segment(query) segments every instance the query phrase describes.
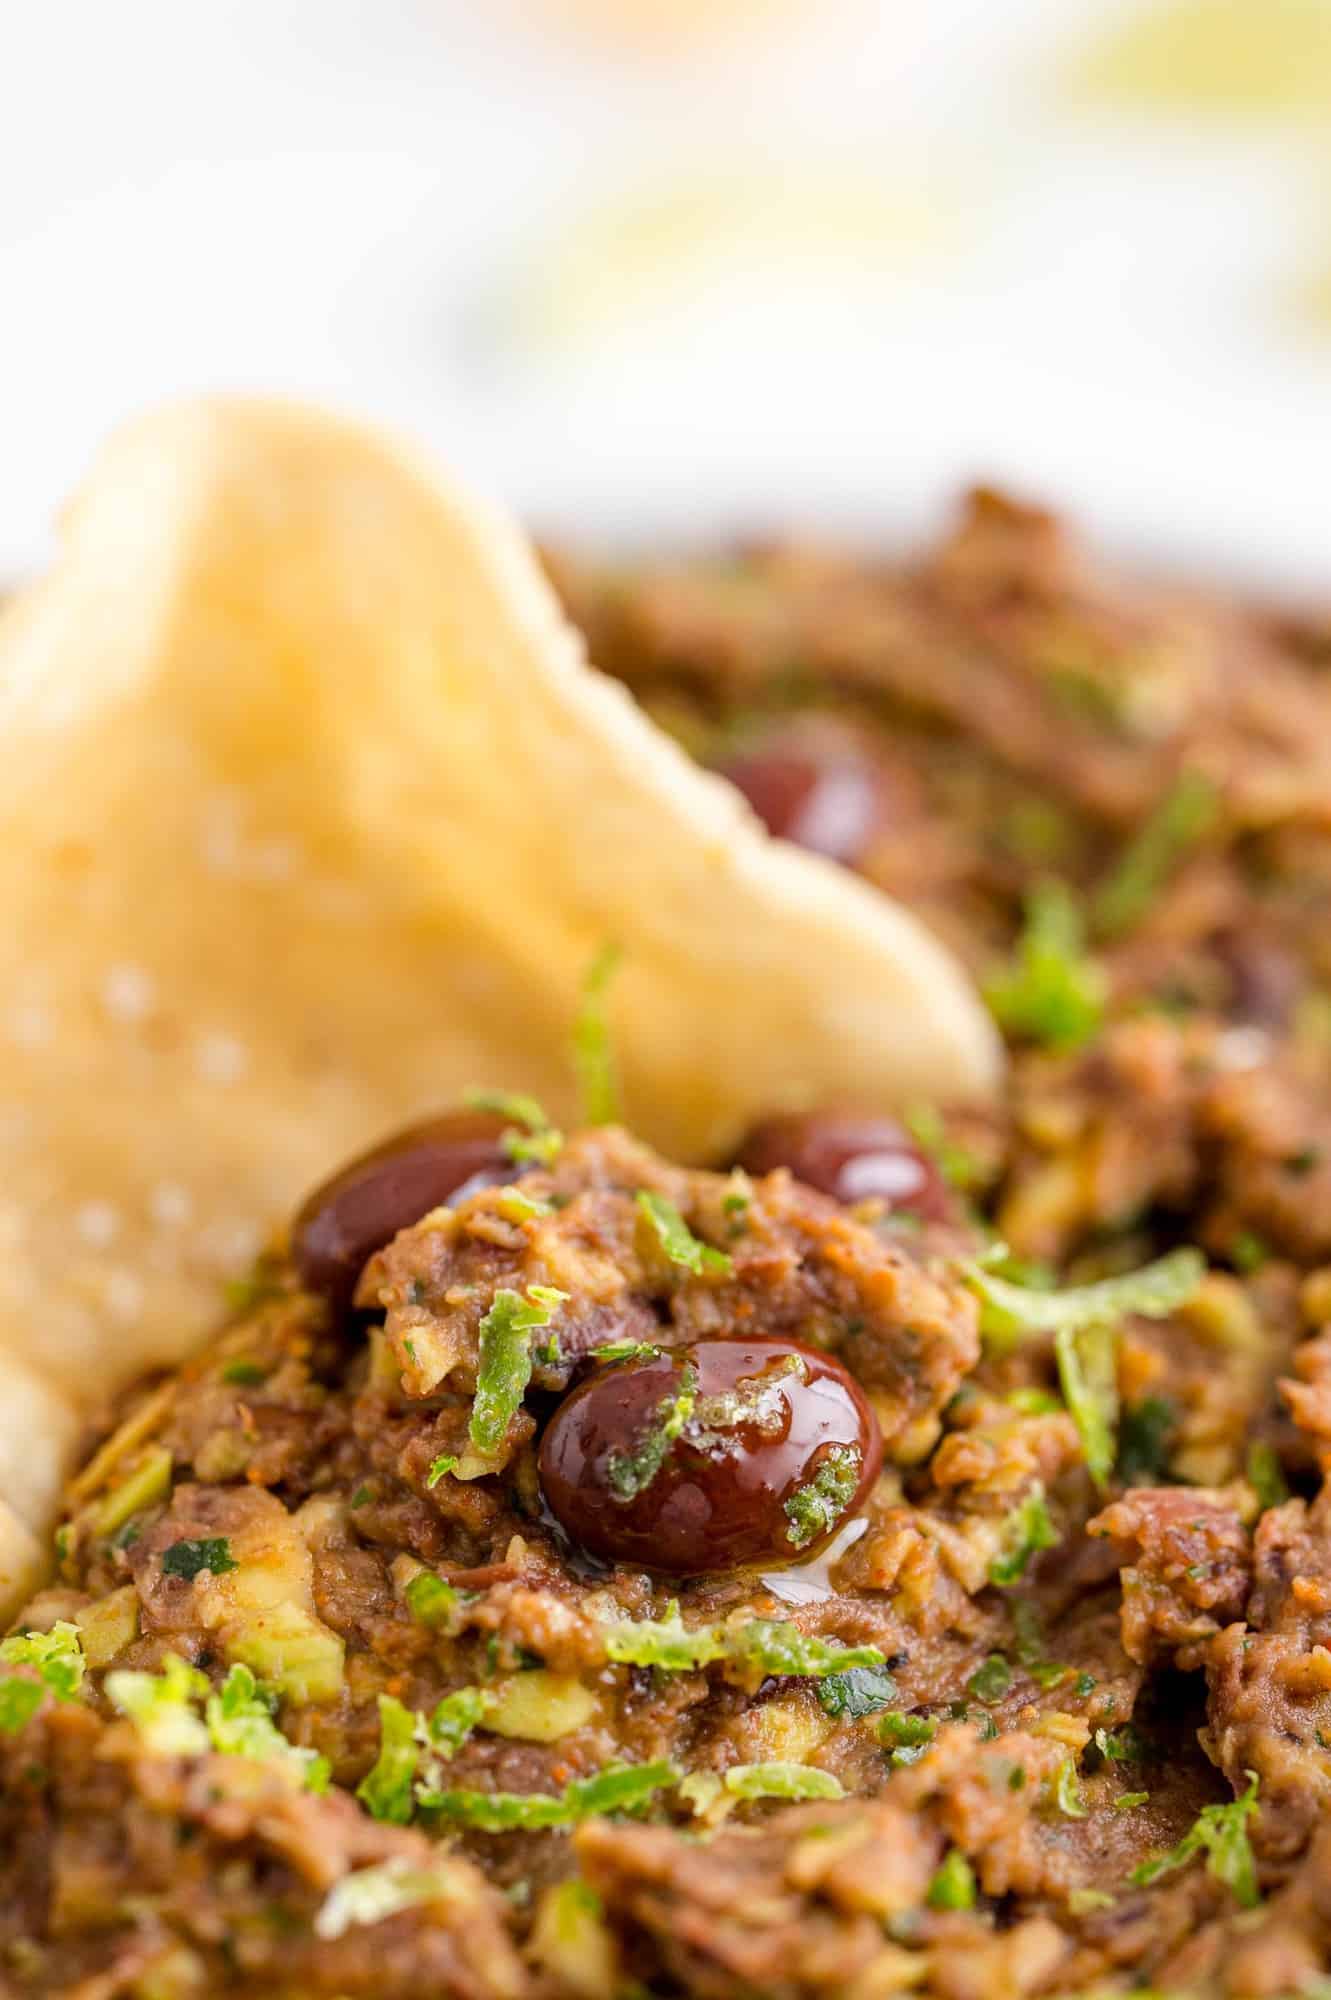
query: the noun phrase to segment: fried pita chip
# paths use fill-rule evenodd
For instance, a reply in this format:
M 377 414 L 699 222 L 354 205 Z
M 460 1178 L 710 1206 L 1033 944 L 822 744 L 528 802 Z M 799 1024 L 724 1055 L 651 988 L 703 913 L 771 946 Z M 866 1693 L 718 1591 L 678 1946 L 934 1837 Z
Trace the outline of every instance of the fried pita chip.
M 349 1152 L 477 1083 L 530 1090 L 572 1117 L 567 1041 L 585 968 L 607 939 L 624 947 L 611 1007 L 631 1118 L 649 1138 L 684 1157 L 707 1157 L 761 1110 L 834 1095 L 875 1104 L 986 1093 L 999 1073 L 995 1035 L 965 975 L 913 918 L 849 875 L 767 838 L 730 786 L 695 769 L 610 681 L 592 673 L 520 533 L 383 440 L 299 408 L 216 400 L 149 416 L 112 441 L 68 517 L 58 564 L 0 620 L 0 898 L 9 916 L 1 946 L 0 1341 L 80 1406 L 135 1372 L 180 1358 L 217 1313 L 221 1280 L 240 1271 L 305 1188 Z M 45 1516 L 47 1486 L 23 1504 L 21 1467 L 0 1459 L 18 1513 Z

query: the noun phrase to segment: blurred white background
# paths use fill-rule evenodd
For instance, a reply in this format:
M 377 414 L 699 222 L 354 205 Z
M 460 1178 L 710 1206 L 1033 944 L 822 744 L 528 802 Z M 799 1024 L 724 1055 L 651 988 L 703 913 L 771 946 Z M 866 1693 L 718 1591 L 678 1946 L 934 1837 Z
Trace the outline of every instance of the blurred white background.
M 1327 583 L 1331 357 L 1331 8 L 1326 0 L 629 0 L 43 0 L 8 8 L 0 209 L 0 564 L 19 569 L 41 551 L 51 511 L 116 418 L 173 392 L 214 387 L 291 391 L 396 422 L 550 530 L 620 539 L 771 521 L 827 521 L 890 537 L 926 524 L 963 480 L 982 473 L 1074 507 L 1117 542 L 1152 556 L 1318 587 Z

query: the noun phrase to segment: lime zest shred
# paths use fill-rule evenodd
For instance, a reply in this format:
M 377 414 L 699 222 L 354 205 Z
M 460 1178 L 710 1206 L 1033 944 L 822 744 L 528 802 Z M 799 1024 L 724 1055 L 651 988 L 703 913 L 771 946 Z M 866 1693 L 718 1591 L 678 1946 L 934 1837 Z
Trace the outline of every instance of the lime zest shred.
M 192 1756 L 205 1753 L 211 1746 L 210 1731 L 194 1710 L 194 1703 L 207 1697 L 211 1690 L 206 1676 L 173 1654 L 167 1654 L 160 1673 L 121 1669 L 105 1676 L 104 1691 L 111 1703 L 134 1724 L 146 1746 L 155 1754 L 165 1756 Z
M 1258 1440 L 1249 1445 L 1245 1470 L 1246 1479 L 1256 1494 L 1262 1511 L 1281 1505 L 1291 1497 L 1278 1454 L 1269 1442 Z
M 458 1789 L 423 1791 L 418 1796 L 421 1807 L 451 1822 L 477 1831 L 498 1833 L 518 1829 L 539 1829 L 570 1825 L 589 1817 L 616 1812 L 633 1812 L 648 1804 L 657 1792 L 678 1782 L 677 1767 L 665 1760 L 640 1765 L 620 1764 L 609 1766 L 589 1778 L 570 1782 L 560 1794 L 525 1794 Z
M 73 1699 L 83 1682 L 86 1666 L 79 1629 L 72 1621 L 60 1620 L 48 1630 L 13 1634 L 0 1643 L 0 1662 L 11 1665 L 26 1665 L 36 1670 L 42 1684 L 61 1700 Z
M 1255 1862 L 1246 1823 L 1257 1811 L 1258 1773 L 1247 1771 L 1248 1785 L 1244 1793 L 1228 1804 L 1215 1804 L 1202 1808 L 1192 1827 L 1172 1849 L 1138 1865 L 1128 1878 L 1132 1886 L 1149 1886 L 1165 1874 L 1186 1865 L 1196 1855 L 1205 1853 L 1208 1873 L 1231 1891 L 1241 1908 L 1254 1908 L 1260 1899 Z
M 427 1867 L 410 1864 L 404 1857 L 396 1856 L 344 1876 L 332 1887 L 312 1923 L 315 1934 L 324 1941 L 336 1941 L 354 1927 L 373 1925 L 410 1908 L 446 1900 L 455 1892 L 455 1873 L 446 1861 Z
M 471 1088 L 463 1092 L 463 1103 L 467 1108 L 490 1112 L 511 1121 L 508 1128 L 500 1136 L 500 1143 L 509 1159 L 518 1164 L 549 1165 L 563 1148 L 564 1135 L 552 1125 L 542 1105 L 531 1095 L 481 1088 Z
M 292 1744 L 275 1724 L 271 1703 L 261 1692 L 252 1670 L 240 1663 L 234 1663 L 221 1689 L 208 1695 L 205 1705 L 205 1723 L 213 1749 L 220 1754 L 240 1756 L 263 1762 L 291 1760 L 302 1769 L 305 1787 L 316 1794 L 326 1791 L 332 1774 L 329 1760 L 312 1749 Z
M 930 1881 L 926 1896 L 928 1907 L 936 1911 L 964 1911 L 974 1907 L 976 1899 L 976 1879 L 971 1865 L 960 1849 L 953 1847 L 948 1853 Z
M 853 1500 L 863 1464 L 863 1456 L 858 1446 L 842 1444 L 825 1449 L 812 1479 L 802 1483 L 784 1503 L 783 1510 L 790 1524 L 786 1531 L 786 1540 L 797 1550 L 805 1549 L 815 1540 L 831 1532 Z
M 666 1672 L 692 1671 L 721 1660 L 762 1674 L 819 1678 L 860 1668 L 883 1668 L 886 1656 L 873 1646 L 848 1647 L 833 1645 L 816 1635 L 807 1635 L 791 1622 L 756 1619 L 737 1626 L 707 1625 L 686 1628 L 674 1606 L 664 1621 L 626 1621 L 603 1628 L 607 1657 L 615 1664 L 657 1667 Z
M 502 1445 L 511 1421 L 520 1406 L 532 1372 L 531 1331 L 549 1324 L 555 1311 L 570 1295 L 551 1286 L 535 1285 L 528 1288 L 526 1295 L 501 1287 L 480 1324 L 477 1383 L 469 1425 L 470 1441 L 478 1452 L 493 1453 Z
M 1117 1373 L 1117 1334 L 1113 1327 L 1092 1325 L 1078 1330 L 1065 1326 L 1057 1329 L 1054 1336 L 1055 1356 L 1063 1395 L 1080 1437 L 1085 1463 L 1097 1487 L 1105 1488 L 1115 1461 L 1118 1408 Z
M 459 1454 L 440 1454 L 431 1462 L 426 1479 L 427 1488 L 433 1488 L 446 1475 L 454 1470 L 460 1462 Z
M 1081 1792 L 1076 1765 L 1070 1757 L 1064 1759 L 1059 1765 L 1053 1786 L 1054 1799 L 1059 1812 L 1067 1818 L 1084 1819 L 1089 1815 Z
M 615 942 L 606 942 L 596 954 L 583 980 L 581 1000 L 571 1039 L 571 1053 L 580 1096 L 581 1116 L 588 1127 L 616 1123 L 622 1113 L 617 1064 L 605 1008 L 607 992 L 622 960 L 622 948 Z
M 832 1772 L 792 1762 L 772 1761 L 734 1766 L 724 1774 L 724 1786 L 727 1792 L 743 1800 L 776 1799 L 791 1801 L 822 1799 L 838 1799 L 844 1796 L 843 1787 Z
M 705 1272 L 724 1274 L 732 1271 L 733 1261 L 727 1253 L 703 1242 L 693 1234 L 677 1208 L 666 1197 L 652 1190 L 639 1189 L 635 1197 L 637 1209 L 647 1222 L 661 1250 L 670 1262 L 688 1270 L 695 1276 Z
M 1099 938 L 1114 939 L 1131 930 L 1146 914 L 1157 893 L 1179 861 L 1212 830 L 1218 820 L 1220 800 L 1215 785 L 1198 770 L 1185 770 L 1128 842 L 1106 880 L 1100 886 L 1091 903 L 1092 927 Z
M 651 1485 L 661 1471 L 673 1445 L 693 1415 L 697 1397 L 697 1371 L 686 1361 L 680 1368 L 677 1387 L 661 1398 L 644 1431 L 634 1440 L 631 1450 L 610 1452 L 606 1462 L 606 1482 L 614 1499 L 621 1504 L 629 1504 Z
M 989 1268 L 995 1256 L 1002 1257 L 1001 1247 L 986 1260 L 962 1264 L 961 1277 L 982 1300 L 982 1329 L 999 1337 L 1113 1324 L 1131 1315 L 1153 1318 L 1166 1318 L 1191 1299 L 1205 1277 L 1206 1261 L 1200 1250 L 1185 1245 L 1136 1270 L 1063 1290 L 1044 1290 L 1015 1284 Z
M 1102 968 L 1086 955 L 1084 919 L 1067 885 L 1053 878 L 1036 884 L 1026 895 L 1024 927 L 1010 963 L 992 974 L 983 986 L 984 998 L 999 1027 L 1010 1036 L 1058 1050 L 1074 1050 L 1092 1039 L 1103 1022 L 1107 983 Z
M 356 1789 L 356 1796 L 375 1820 L 404 1825 L 412 1818 L 414 1806 L 413 1790 L 420 1757 L 420 1746 L 417 1739 L 418 1716 L 395 1697 L 380 1693 L 378 1700 L 380 1727 L 380 1745 L 376 1761 Z

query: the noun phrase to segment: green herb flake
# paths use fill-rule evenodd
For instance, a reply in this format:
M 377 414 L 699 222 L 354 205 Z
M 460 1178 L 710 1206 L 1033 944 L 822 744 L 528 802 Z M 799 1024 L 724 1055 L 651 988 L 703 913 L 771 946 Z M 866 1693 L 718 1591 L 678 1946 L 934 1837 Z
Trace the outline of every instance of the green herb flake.
M 352 1511 L 358 1510 L 372 1500 L 373 1496 L 372 1490 L 368 1485 L 362 1484 L 351 1494 L 348 1505 Z
M 1091 1914 L 1114 1907 L 1115 1898 L 1106 1892 L 1088 1887 L 1080 1887 L 1068 1892 L 1066 1907 L 1073 1917 Z M 1141 1996 L 1139 2000 L 1147 2000 L 1147 1996 Z
M 589 1779 L 572 1781 L 560 1795 L 522 1794 L 457 1789 L 422 1791 L 418 1798 L 422 1808 L 448 1821 L 477 1831 L 497 1833 L 522 1829 L 530 1830 L 569 1825 L 592 1816 L 641 1810 L 659 1790 L 677 1783 L 676 1767 L 663 1760 L 648 1764 L 610 1766 Z
M 182 1539 L 169 1546 L 161 1556 L 162 1573 L 191 1581 L 205 1572 L 218 1576 L 236 1570 L 238 1565 L 231 1554 L 229 1539 L 222 1537 Z
M 458 1592 L 454 1587 L 431 1571 L 422 1570 L 411 1578 L 404 1589 L 404 1600 L 414 1620 L 430 1629 L 435 1630 L 448 1626 L 459 1603 Z
M 463 1102 L 469 1108 L 493 1113 L 511 1121 L 509 1128 L 501 1134 L 501 1144 L 508 1158 L 518 1164 L 548 1165 L 558 1154 L 564 1143 L 563 1134 L 552 1126 L 544 1109 L 537 1100 L 526 1094 L 482 1089 L 470 1089 L 463 1093 Z
M 14 1634 L 0 1643 L 0 1661 L 10 1665 L 24 1665 L 36 1670 L 42 1684 L 61 1700 L 71 1700 L 81 1687 L 86 1669 L 79 1628 L 70 1621 L 60 1620 L 47 1631 Z
M 1008 1692 L 1012 1683 L 1012 1672 L 1009 1662 L 1001 1653 L 991 1653 L 966 1682 L 967 1690 L 976 1701 L 989 1705 L 999 1702 Z
M 1125 1411 L 1120 1424 L 1117 1465 L 1118 1476 L 1126 1487 L 1161 1484 L 1168 1471 L 1170 1462 L 1169 1442 L 1178 1422 L 1177 1408 L 1169 1398 L 1148 1395 Z
M 1246 1479 L 1256 1494 L 1262 1511 L 1281 1505 L 1291 1497 L 1278 1455 L 1268 1442 L 1257 1440 L 1249 1446 L 1246 1462 Z
M 735 1626 L 704 1625 L 686 1629 L 675 1610 L 665 1621 L 629 1621 L 606 1627 L 604 1635 L 607 1657 L 616 1664 L 657 1667 L 664 1671 L 689 1671 L 721 1660 L 764 1675 L 820 1678 L 828 1674 L 884 1666 L 884 1657 L 879 1648 L 834 1646 L 786 1621 L 750 1620 Z
M 205 1706 L 205 1723 L 213 1749 L 220 1754 L 240 1756 L 265 1762 L 289 1760 L 301 1768 L 306 1787 L 313 1792 L 326 1791 L 332 1774 L 328 1759 L 311 1749 L 291 1744 L 274 1722 L 269 1703 L 260 1692 L 253 1672 L 241 1663 L 233 1664 L 220 1691 L 209 1694 Z
M 530 1219 L 548 1216 L 554 1212 L 551 1204 L 547 1199 L 531 1196 L 517 1186 L 511 1186 L 496 1190 L 495 1205 L 499 1212 L 506 1220 L 517 1223 Z
M 936 1911 L 963 1911 L 973 1909 L 977 1892 L 974 1873 L 965 1855 L 958 1848 L 952 1848 L 934 1875 L 929 1885 L 926 1898 L 928 1907 Z
M 1242 1795 L 1230 1803 L 1204 1806 L 1192 1828 L 1166 1853 L 1140 1864 L 1128 1878 L 1132 1886 L 1149 1886 L 1165 1874 L 1188 1864 L 1196 1855 L 1205 1853 L 1208 1873 L 1231 1891 L 1241 1908 L 1253 1908 L 1259 1900 L 1256 1866 L 1247 1830 L 1247 1820 L 1257 1812 L 1258 1774 L 1248 1771 L 1249 1785 Z
M 571 1053 L 579 1091 L 583 1122 L 592 1127 L 615 1123 L 620 1115 L 620 1095 L 616 1059 L 606 1014 L 606 995 L 623 957 L 619 946 L 609 942 L 597 953 L 583 981 L 581 1001 L 572 1036 Z
M 831 1772 L 791 1762 L 766 1762 L 732 1767 L 724 1776 L 725 1789 L 734 1796 L 747 1800 L 776 1799 L 791 1801 L 818 1799 L 838 1799 L 844 1795 L 842 1785 Z
M 1128 843 L 1107 879 L 1102 883 L 1092 903 L 1092 923 L 1098 937 L 1117 938 L 1130 931 L 1147 914 L 1157 894 L 1179 861 L 1213 829 L 1219 816 L 1219 797 L 1213 784 L 1197 770 L 1185 771 Z
M 413 1811 L 413 1788 L 420 1757 L 416 1715 L 394 1696 L 380 1694 L 378 1698 L 380 1725 L 380 1746 L 376 1762 L 356 1789 L 356 1796 L 376 1820 L 402 1825 L 410 1821 Z
M 1026 1496 L 1009 1514 L 1004 1526 L 1006 1552 L 990 1561 L 989 1580 L 1002 1588 L 1021 1581 L 1033 1556 L 1037 1553 L 1055 1546 L 1058 1540 L 1048 1509 L 1042 1484 L 1037 1482 Z
M 1059 1050 L 1073 1050 L 1093 1038 L 1102 1024 L 1107 985 L 1102 969 L 1085 954 L 1085 924 L 1067 885 L 1050 879 L 1032 888 L 1026 899 L 1025 924 L 1011 963 L 986 981 L 983 995 L 997 1023 L 1008 1036 Z
M 728 1254 L 703 1242 L 692 1233 L 679 1211 L 668 1199 L 652 1190 L 639 1189 L 635 1198 L 638 1211 L 645 1220 L 661 1251 L 670 1262 L 698 1275 L 704 1272 L 728 1274 L 734 1266 Z
M 932 1718 L 918 1716 L 899 1710 L 892 1710 L 880 1716 L 877 1725 L 878 1740 L 893 1753 L 893 1762 L 914 1762 L 935 1738 L 938 1723 Z
M 1268 1262 L 1272 1253 L 1267 1243 L 1253 1231 L 1243 1230 L 1235 1236 L 1230 1247 L 1230 1257 L 1236 1271 L 1243 1276 L 1252 1275 Z
M 470 1440 L 478 1452 L 493 1453 L 502 1445 L 511 1421 L 520 1406 L 532 1373 L 531 1331 L 549 1324 L 554 1312 L 569 1295 L 550 1286 L 529 1286 L 526 1296 L 504 1287 L 496 1292 L 493 1304 L 480 1323 L 477 1383 L 469 1427 Z
M 664 1467 L 672 1446 L 679 1437 L 693 1414 L 696 1402 L 697 1372 L 687 1361 L 680 1367 L 676 1387 L 660 1399 L 644 1430 L 636 1437 L 630 1450 L 611 1452 L 606 1461 L 606 1482 L 614 1499 L 627 1506 L 651 1485 Z
M 903 1121 L 911 1135 L 931 1158 L 949 1185 L 963 1193 L 970 1192 L 983 1183 L 985 1176 L 983 1165 L 970 1151 L 950 1138 L 943 1117 L 933 1105 L 917 1104 L 904 1111 Z
M 784 1504 L 783 1510 L 790 1524 L 785 1537 L 795 1549 L 804 1549 L 815 1540 L 830 1534 L 854 1499 L 863 1463 L 862 1454 L 858 1446 L 844 1445 L 825 1447 L 813 1478 L 801 1484 Z
M 1115 1810 L 1129 1810 L 1134 1809 L 1148 1802 L 1150 1795 L 1148 1791 L 1135 1791 L 1121 1793 L 1112 1803 Z
M 446 1860 L 427 1867 L 413 1864 L 400 1855 L 343 1876 L 332 1888 L 314 1919 L 313 1930 L 323 1941 L 336 1941 L 354 1927 L 375 1925 L 402 1911 L 440 1901 L 452 1901 L 456 1894 L 456 1874 Z
M 427 1488 L 433 1488 L 448 1474 L 454 1471 L 460 1461 L 457 1454 L 441 1454 L 432 1461 L 426 1479 Z
M 1076 1819 L 1087 1818 L 1087 1809 L 1082 1796 L 1076 1766 L 1071 1758 L 1066 1758 L 1059 1766 L 1053 1785 L 1054 1800 L 1059 1811 L 1065 1817 Z
M 897 1686 L 885 1668 L 860 1668 L 827 1675 L 819 1681 L 817 1695 L 820 1705 L 829 1716 L 850 1720 L 858 1719 L 879 1712 L 897 1698 Z
M 237 1386 L 258 1386 L 267 1379 L 265 1370 L 256 1363 L 243 1360 L 236 1360 L 225 1365 L 221 1372 L 221 1379 L 227 1384 Z

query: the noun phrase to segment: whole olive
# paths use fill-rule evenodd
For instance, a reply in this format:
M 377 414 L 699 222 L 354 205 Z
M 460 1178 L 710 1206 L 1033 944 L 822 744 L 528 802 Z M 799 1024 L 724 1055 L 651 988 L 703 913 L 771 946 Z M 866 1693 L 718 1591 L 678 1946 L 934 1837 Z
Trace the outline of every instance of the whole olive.
M 692 1575 L 751 1564 L 790 1561 L 820 1548 L 860 1503 L 880 1470 L 882 1449 L 876 1419 L 860 1388 L 839 1361 L 785 1338 L 707 1341 L 599 1370 L 564 1399 L 547 1426 L 538 1463 L 547 1506 L 575 1543 L 596 1556 L 674 1575 Z
M 430 1210 L 486 1186 L 512 1181 L 523 1169 L 508 1157 L 502 1142 L 509 1121 L 489 1111 L 460 1110 L 405 1128 L 342 1168 L 305 1198 L 292 1226 L 292 1252 L 305 1288 L 325 1296 L 339 1313 L 349 1307 L 360 1272 L 371 1255 Z
M 872 759 L 842 743 L 833 748 L 780 739 L 770 746 L 723 762 L 719 770 L 740 790 L 770 833 L 844 865 L 853 866 L 864 854 L 885 816 L 885 790 Z
M 907 1210 L 925 1220 L 947 1220 L 956 1213 L 951 1193 L 936 1165 L 894 1118 L 848 1109 L 830 1108 L 773 1117 L 754 1125 L 738 1150 L 738 1164 L 756 1176 L 784 1166 L 801 1182 L 848 1204 L 876 1196 L 891 1211 Z

